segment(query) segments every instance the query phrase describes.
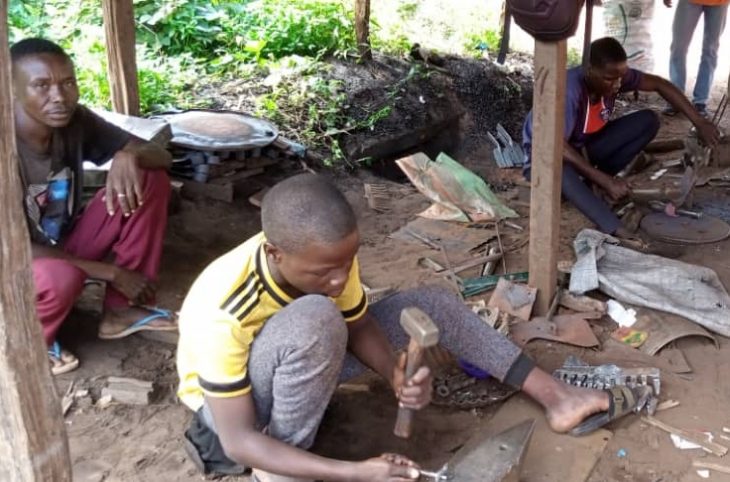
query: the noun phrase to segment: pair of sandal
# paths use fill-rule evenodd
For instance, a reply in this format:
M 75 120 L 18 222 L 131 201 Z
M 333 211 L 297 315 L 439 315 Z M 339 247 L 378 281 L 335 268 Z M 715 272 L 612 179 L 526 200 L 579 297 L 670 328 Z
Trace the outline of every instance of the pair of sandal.
M 646 407 L 648 407 L 654 395 L 653 389 L 648 386 L 639 386 L 631 387 L 618 385 L 604 391 L 608 393 L 609 399 L 609 406 L 608 410 L 590 416 L 569 432 L 572 436 L 581 436 L 590 434 L 609 423 L 621 418 L 631 413 L 638 413 Z
M 137 321 L 118 333 L 110 334 L 105 334 L 99 333 L 99 339 L 109 340 L 120 339 L 141 331 L 176 331 L 177 327 L 173 325 L 163 326 L 150 326 L 151 322 L 158 319 L 175 320 L 175 315 L 172 311 L 154 307 L 149 307 L 151 314 Z M 67 350 L 62 347 L 56 340 L 48 349 L 48 354 L 51 371 L 53 375 L 58 375 L 70 372 L 78 368 L 80 362 L 77 357 Z

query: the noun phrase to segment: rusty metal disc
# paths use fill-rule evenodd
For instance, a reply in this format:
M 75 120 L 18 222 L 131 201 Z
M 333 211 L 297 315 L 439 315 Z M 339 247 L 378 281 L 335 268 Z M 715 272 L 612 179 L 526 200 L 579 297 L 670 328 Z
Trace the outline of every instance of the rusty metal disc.
M 652 238 L 658 241 L 679 244 L 704 244 L 718 242 L 730 236 L 730 225 L 724 221 L 713 216 L 703 215 L 699 220 L 683 216 L 671 217 L 663 213 L 653 213 L 644 217 L 641 222 L 641 228 Z
M 171 143 L 175 145 L 196 150 L 211 151 L 246 150 L 268 146 L 278 137 L 278 128 L 268 121 L 240 113 L 193 110 L 181 113 L 163 114 L 155 117 L 166 120 L 170 124 L 173 136 Z

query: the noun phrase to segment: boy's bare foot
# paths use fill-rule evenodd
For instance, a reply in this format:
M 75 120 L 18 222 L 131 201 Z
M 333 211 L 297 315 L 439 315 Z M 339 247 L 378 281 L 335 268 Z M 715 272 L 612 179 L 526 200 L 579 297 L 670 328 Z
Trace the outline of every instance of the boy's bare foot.
M 589 416 L 609 409 L 609 398 L 607 393 L 600 390 L 581 388 L 576 387 L 557 381 L 565 386 L 566 391 L 558 402 L 546 407 L 546 415 L 549 425 L 555 432 L 562 433 L 567 432 L 575 427 L 585 420 Z
M 544 407 L 549 425 L 555 432 L 564 433 L 570 431 L 590 415 L 609 409 L 609 394 L 600 390 L 575 387 L 557 380 L 541 369 L 536 367 L 530 372 L 521 389 Z
M 177 323 L 174 317 L 166 316 L 166 312 L 162 310 L 158 312 L 139 307 L 130 306 L 118 309 L 108 309 L 105 313 L 103 318 L 99 326 L 99 337 L 103 339 L 112 339 L 121 338 L 142 330 L 155 331 L 177 331 Z M 158 316 L 140 325 L 138 322 L 154 315 Z

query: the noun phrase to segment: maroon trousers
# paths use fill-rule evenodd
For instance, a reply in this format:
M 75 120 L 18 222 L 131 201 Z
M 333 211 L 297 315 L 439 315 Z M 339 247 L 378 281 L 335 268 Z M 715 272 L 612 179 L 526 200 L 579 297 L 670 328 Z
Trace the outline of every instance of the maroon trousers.
M 104 201 L 105 189 L 99 190 L 76 221 L 63 246 L 64 251 L 78 258 L 96 261 L 104 260 L 110 253 L 114 254 L 114 265 L 141 273 L 156 282 L 160 265 L 163 241 L 167 220 L 167 209 L 171 186 L 165 170 L 145 170 L 143 177 L 143 204 L 130 216 L 125 218 L 119 208 L 113 216 L 108 215 Z M 37 296 L 36 305 L 46 343 L 50 345 L 54 341 L 58 330 L 83 290 L 87 274 L 69 262 L 61 259 L 49 258 L 38 258 L 33 260 L 32 267 Z M 116 308 L 129 305 L 127 298 L 108 285 L 103 308 Z

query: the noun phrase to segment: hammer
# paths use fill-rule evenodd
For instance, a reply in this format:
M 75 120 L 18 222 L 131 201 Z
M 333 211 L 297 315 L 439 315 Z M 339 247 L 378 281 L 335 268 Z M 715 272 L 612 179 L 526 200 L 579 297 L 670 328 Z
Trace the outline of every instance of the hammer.
M 439 333 L 438 329 L 432 320 L 423 312 L 419 308 L 409 307 L 403 310 L 401 314 L 400 323 L 405 332 L 410 336 L 410 340 L 407 351 L 407 362 L 405 376 L 406 381 L 411 378 L 422 364 L 424 349 L 438 344 Z M 395 435 L 401 438 L 409 438 L 412 432 L 413 410 L 399 407 L 394 431 Z

